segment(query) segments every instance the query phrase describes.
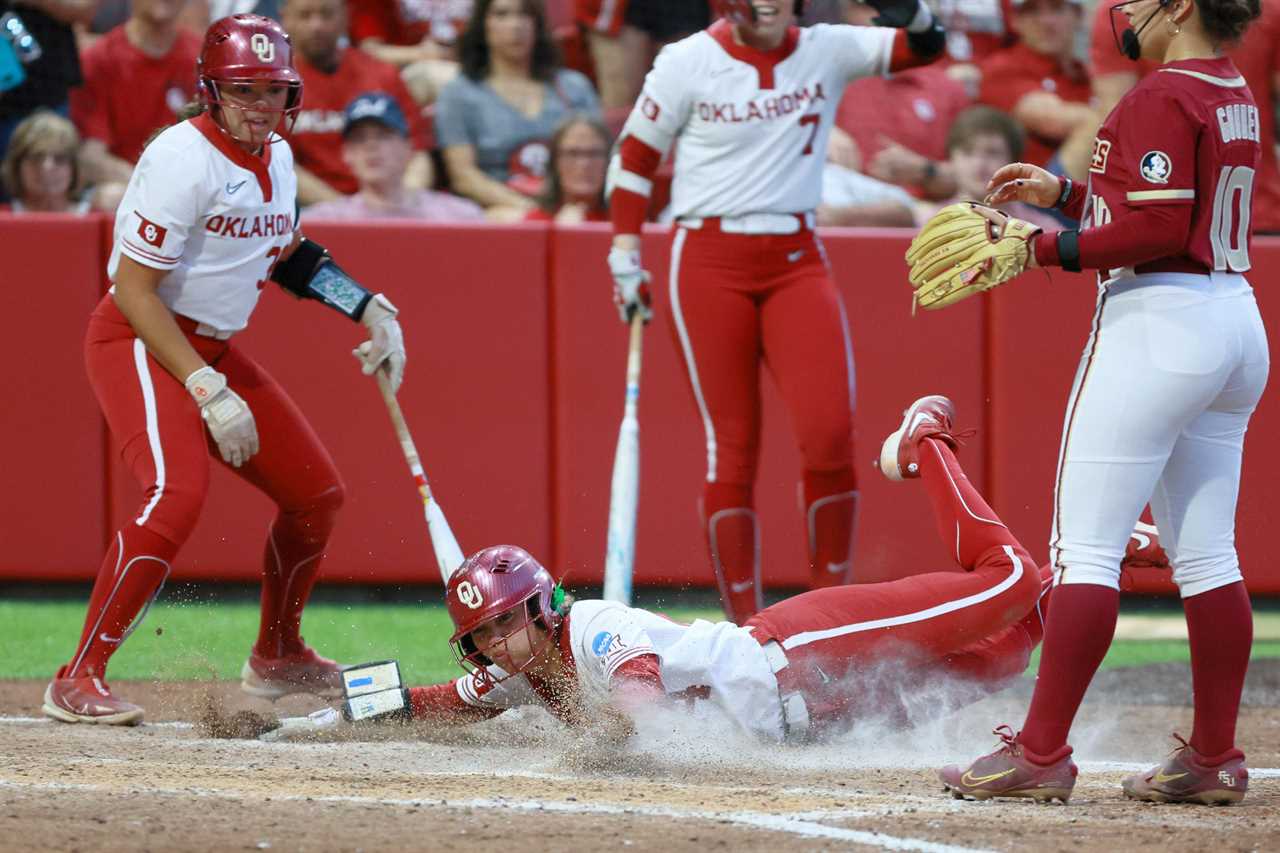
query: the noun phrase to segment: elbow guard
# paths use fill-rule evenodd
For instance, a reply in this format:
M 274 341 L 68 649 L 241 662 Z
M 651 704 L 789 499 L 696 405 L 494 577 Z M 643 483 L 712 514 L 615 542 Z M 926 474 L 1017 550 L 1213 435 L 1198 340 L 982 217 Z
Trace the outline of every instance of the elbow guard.
M 933 57 L 939 54 L 946 48 L 946 32 L 935 17 L 930 27 L 920 32 L 914 32 L 908 31 L 906 34 L 907 42 L 911 50 L 918 56 L 925 58 Z
M 333 261 L 326 249 L 305 237 L 287 259 L 275 266 L 270 278 L 299 298 L 318 300 L 355 321 L 359 321 L 372 295 Z

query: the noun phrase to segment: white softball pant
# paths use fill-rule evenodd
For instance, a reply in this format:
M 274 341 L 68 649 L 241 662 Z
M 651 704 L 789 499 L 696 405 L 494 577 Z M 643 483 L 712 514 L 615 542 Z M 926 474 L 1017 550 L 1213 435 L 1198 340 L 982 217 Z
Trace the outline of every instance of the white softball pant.
M 1241 580 L 1233 535 L 1244 435 L 1265 386 L 1269 369 L 1268 343 L 1252 290 L 1243 276 L 1232 274 L 1197 275 L 1161 273 L 1118 278 L 1101 284 L 1093 324 L 1068 403 L 1059 460 L 1050 551 L 1059 584 L 1086 583 L 1118 588 L 1121 561 L 1127 540 L 1145 504 L 1150 503 L 1182 597 L 1189 597 Z

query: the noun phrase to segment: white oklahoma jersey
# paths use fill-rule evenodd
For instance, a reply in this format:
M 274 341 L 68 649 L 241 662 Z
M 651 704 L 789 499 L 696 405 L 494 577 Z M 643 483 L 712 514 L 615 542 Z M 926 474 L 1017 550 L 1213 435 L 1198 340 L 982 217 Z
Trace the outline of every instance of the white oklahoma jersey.
M 265 146 L 261 159 L 235 146 L 207 113 L 166 129 L 144 150 L 117 212 L 108 275 L 114 280 L 122 254 L 145 266 L 168 271 L 156 293 L 169 309 L 217 331 L 232 332 L 245 328 L 275 259 L 291 241 L 295 225 L 296 185 L 292 153 L 286 141 Z
M 582 697 L 587 705 L 600 705 L 608 701 L 611 680 L 622 665 L 640 656 L 657 656 L 664 692 L 693 698 L 695 690 L 749 732 L 779 742 L 784 735 L 782 706 L 776 677 L 763 649 L 746 628 L 731 623 L 697 620 L 688 626 L 647 611 L 613 602 L 587 600 L 575 602 L 566 620 L 570 647 Z M 479 687 L 473 674 L 456 680 L 457 694 L 469 705 L 500 710 L 530 704 L 545 705 L 522 674 L 502 681 L 487 690 Z M 502 675 L 500 668 L 491 667 L 495 675 Z
M 822 171 L 834 116 L 845 85 L 853 79 L 888 73 L 895 29 L 823 24 L 793 30 L 776 54 L 786 56 L 779 61 L 760 61 L 765 55 L 734 43 L 730 22 L 721 20 L 708 29 L 663 48 L 646 78 L 641 96 L 623 131 L 660 152 L 676 137 L 672 206 L 674 217 L 736 216 L 751 213 L 798 213 L 814 209 L 820 201 Z

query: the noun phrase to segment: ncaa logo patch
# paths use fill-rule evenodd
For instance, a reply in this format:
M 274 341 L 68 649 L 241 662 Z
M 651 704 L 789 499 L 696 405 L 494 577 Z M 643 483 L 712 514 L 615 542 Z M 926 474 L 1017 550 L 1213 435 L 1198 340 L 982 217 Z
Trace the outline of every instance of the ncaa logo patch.
M 464 605 L 471 609 L 477 609 L 484 603 L 481 591 L 469 581 L 463 581 L 457 588 L 456 593 L 458 600 Z
M 601 631 L 593 639 L 591 646 L 593 653 L 600 657 L 604 656 L 609 649 L 613 639 L 613 635 L 609 632 L 605 631 Z
M 1146 153 L 1141 160 L 1140 171 L 1143 178 L 1149 182 L 1163 184 L 1167 184 L 1172 170 L 1171 159 L 1162 151 L 1154 150 Z

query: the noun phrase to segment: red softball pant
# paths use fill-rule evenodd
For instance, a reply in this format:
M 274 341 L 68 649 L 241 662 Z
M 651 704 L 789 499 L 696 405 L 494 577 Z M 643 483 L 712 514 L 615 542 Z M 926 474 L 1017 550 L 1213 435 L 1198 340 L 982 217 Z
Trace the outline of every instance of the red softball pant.
M 968 481 L 949 447 L 929 438 L 920 445 L 921 478 L 930 497 L 943 541 L 954 546 L 957 562 L 965 571 L 930 572 L 881 583 L 844 586 L 807 592 L 767 608 L 745 623 L 762 644 L 778 643 L 788 663 L 776 673 L 782 693 L 800 692 L 804 697 L 812 730 L 821 731 L 869 715 L 909 720 L 913 701 L 924 696 L 933 709 L 969 702 L 1000 687 L 1025 670 L 1031 652 L 1042 636 L 1042 616 L 1038 604 L 1052 573 L 1037 565 Z
M 197 408 L 182 383 L 153 358 L 108 294 L 91 316 L 85 344 L 87 373 L 122 458 L 145 493 L 137 514 L 118 531 L 99 572 L 80 645 L 69 668 L 73 675 L 84 665 L 101 674 L 108 657 L 127 635 L 137 615 L 155 595 L 167 575 L 170 562 L 192 532 L 204 502 L 210 477 L 210 457 L 222 461 Z M 261 449 L 240 468 L 228 468 L 269 496 L 280 509 L 268 532 L 264 553 L 262 626 L 258 642 L 258 653 L 271 658 L 287 653 L 298 643 L 299 618 L 313 584 L 344 490 L 333 461 L 296 405 L 270 375 L 230 343 L 188 333 L 188 340 L 209 364 L 226 376 L 230 388 L 244 398 L 255 418 Z
M 713 219 L 698 229 L 678 227 L 673 243 L 669 279 L 670 319 L 706 438 L 707 482 L 702 494 L 702 512 L 712 560 L 728 615 L 738 623 L 761 608 L 761 585 L 758 540 L 752 495 L 760 438 L 760 366 L 767 366 L 787 407 L 801 452 L 811 585 L 815 588 L 852 580 L 851 546 L 856 498 L 853 453 L 854 364 L 845 309 L 828 271 L 823 247 L 809 228 L 787 235 L 724 234 Z

